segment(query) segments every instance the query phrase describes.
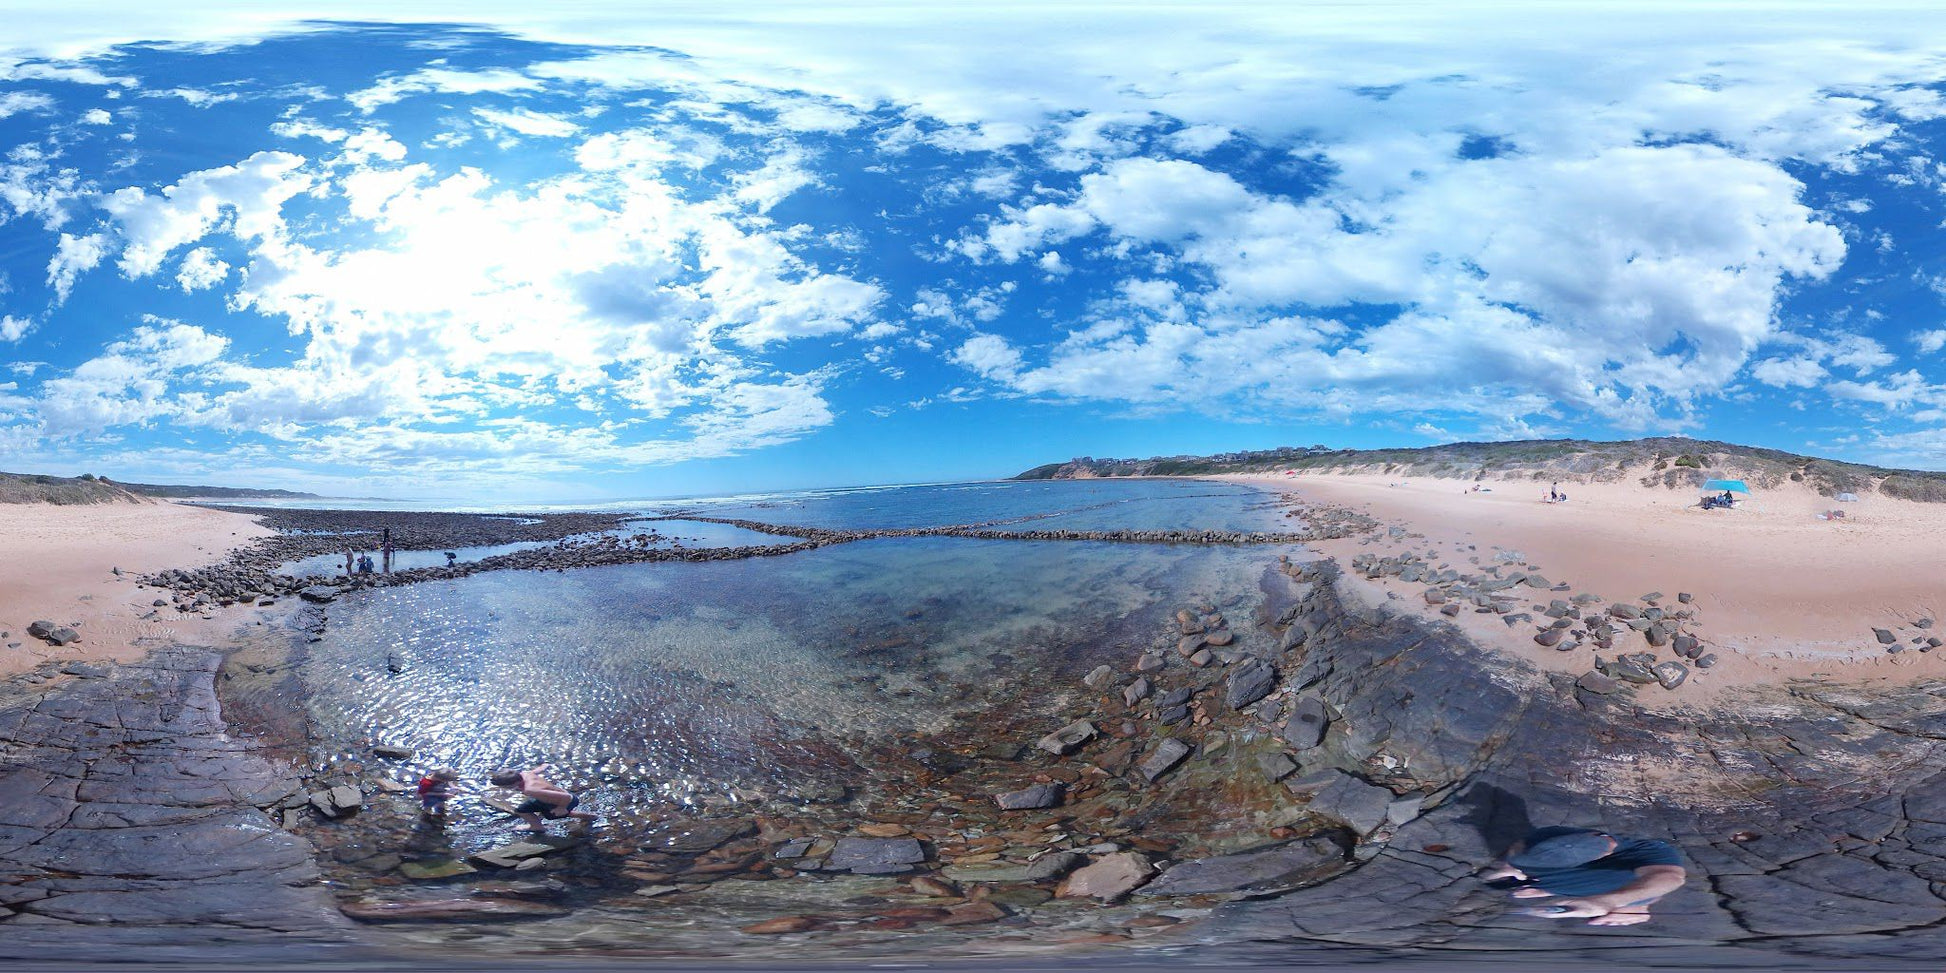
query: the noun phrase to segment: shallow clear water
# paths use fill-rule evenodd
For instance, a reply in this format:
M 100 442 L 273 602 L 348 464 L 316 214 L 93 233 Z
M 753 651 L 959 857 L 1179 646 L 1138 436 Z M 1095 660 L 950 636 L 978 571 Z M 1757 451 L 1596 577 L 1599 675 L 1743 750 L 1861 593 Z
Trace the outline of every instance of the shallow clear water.
M 1240 619 L 1249 616 L 1264 569 L 1289 548 L 916 538 L 864 541 L 782 556 L 711 562 L 662 562 L 556 572 L 500 572 L 355 594 L 331 606 L 328 635 L 312 648 L 304 674 L 323 748 L 348 758 L 375 741 L 413 747 L 424 765 L 451 764 L 472 778 L 507 764 L 551 763 L 585 787 L 596 804 L 628 795 L 684 800 L 733 787 L 774 788 L 849 775 L 854 745 L 942 727 L 955 715 L 981 711 L 996 698 L 1056 699 L 1101 660 L 1123 664 L 1165 635 L 1167 616 L 1196 599 L 1208 599 Z M 1121 483 L 1103 485 L 1042 484 L 1023 490 L 916 489 L 791 500 L 778 507 L 709 514 L 835 526 L 958 523 L 1112 503 L 1089 511 L 1090 526 L 1274 528 L 1275 512 L 1256 491 L 1205 484 Z

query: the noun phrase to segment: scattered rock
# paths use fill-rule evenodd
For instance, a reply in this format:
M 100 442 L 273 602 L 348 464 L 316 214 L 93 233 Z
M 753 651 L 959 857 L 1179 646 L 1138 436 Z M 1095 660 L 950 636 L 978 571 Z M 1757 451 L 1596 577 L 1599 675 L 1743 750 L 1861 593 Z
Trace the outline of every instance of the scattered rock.
M 461 861 L 447 858 L 412 862 L 404 862 L 398 866 L 398 870 L 406 877 L 417 880 L 441 879 L 460 875 L 476 873 L 477 869 Z
M 745 819 L 726 819 L 720 820 L 682 821 L 665 823 L 650 829 L 642 835 L 639 844 L 643 850 L 683 855 L 699 855 L 755 830 L 753 822 Z
M 1062 876 L 1084 860 L 1082 855 L 1072 852 L 1054 852 L 1028 863 L 997 862 L 962 865 L 949 865 L 940 871 L 943 876 L 957 882 L 982 883 L 1027 883 L 1044 881 Z
M 996 803 L 1004 810 L 1029 810 L 1049 808 L 1059 806 L 1064 798 L 1064 785 L 1058 782 L 1040 783 L 1018 790 L 1002 793 L 995 796 Z
M 1111 676 L 1113 671 L 1109 665 L 1103 664 L 1097 666 L 1086 675 L 1083 680 L 1084 685 L 1090 688 L 1095 688 Z
M 1708 653 L 1695 660 L 1696 667 L 1705 669 L 1712 668 L 1717 662 L 1717 656 L 1713 653 Z
M 868 822 L 858 826 L 857 830 L 862 834 L 869 837 L 884 838 L 894 838 L 907 836 L 911 834 L 910 830 L 903 825 L 892 823 Z
M 911 871 L 915 864 L 925 861 L 925 852 L 917 840 L 909 837 L 880 839 L 857 837 L 846 837 L 838 839 L 827 861 L 827 867 L 834 870 L 848 870 L 856 874 L 895 874 Z
M 997 903 L 987 900 L 969 902 L 947 909 L 945 918 L 939 920 L 939 925 L 950 926 L 980 924 L 995 921 L 1007 917 L 1009 913 Z
M 1688 592 L 1679 592 L 1677 596 L 1679 602 L 1683 604 L 1690 604 L 1693 600 L 1693 595 Z
M 380 758 L 401 760 L 410 759 L 414 756 L 416 751 L 410 748 L 387 745 L 379 745 L 372 748 L 373 755 Z
M 1673 690 L 1685 682 L 1689 673 L 1688 667 L 1678 662 L 1672 661 L 1664 661 L 1654 666 L 1652 671 L 1660 685 L 1666 690 Z
M 469 856 L 468 861 L 500 868 L 515 868 L 530 859 L 537 859 L 581 844 L 581 839 L 571 836 L 532 835 L 525 839 L 513 842 Z
M 1186 743 L 1173 737 L 1165 737 L 1157 743 L 1140 765 L 1138 769 L 1145 779 L 1152 783 L 1184 760 L 1191 752 L 1192 748 Z
M 1042 750 L 1061 756 L 1065 756 L 1072 753 L 1097 736 L 1099 732 L 1092 723 L 1086 720 L 1077 720 L 1042 738 L 1035 744 Z
M 1282 752 L 1272 752 L 1261 755 L 1258 759 L 1259 767 L 1268 781 L 1274 783 L 1284 779 L 1296 771 L 1298 765 L 1290 755 Z
M 1226 703 L 1232 711 L 1237 711 L 1256 702 L 1268 694 L 1275 687 L 1277 676 L 1276 668 L 1261 660 L 1254 659 L 1230 671 L 1227 678 Z
M 818 921 L 812 917 L 799 915 L 776 918 L 762 921 L 742 927 L 742 932 L 755 935 L 774 935 L 809 931 L 817 927 Z
M 1153 864 L 1144 856 L 1136 852 L 1121 852 L 1108 855 L 1070 874 L 1056 889 L 1055 897 L 1070 898 L 1093 898 L 1105 903 L 1116 901 L 1145 883 L 1156 872 Z
M 334 586 L 326 585 L 312 585 L 299 590 L 299 597 L 306 602 L 322 604 L 333 602 L 339 595 L 339 589 Z
M 1159 653 L 1151 652 L 1145 652 L 1138 659 L 1135 665 L 1135 671 L 1139 673 L 1148 673 L 1160 670 L 1165 667 L 1165 657 Z
M 1228 646 L 1235 640 L 1232 632 L 1226 629 L 1220 629 L 1204 634 L 1204 644 L 1217 647 Z
M 1588 692 L 1600 695 L 1607 695 L 1612 694 L 1620 690 L 1621 684 L 1615 679 L 1600 672 L 1590 671 L 1581 676 L 1576 682 L 1577 687 Z
M 1152 690 L 1152 685 L 1146 677 L 1140 677 L 1123 689 L 1123 696 L 1126 706 L 1133 708 L 1141 701 L 1149 696 Z
M 1283 738 L 1292 748 L 1301 752 L 1317 746 L 1321 743 L 1328 728 L 1329 718 L 1325 705 L 1320 698 L 1314 695 L 1306 695 L 1299 698 L 1282 733 Z
M 1882 628 L 1874 628 L 1873 632 L 1878 642 L 1883 645 L 1891 645 L 1897 642 L 1897 637 L 1889 630 Z
M 1565 634 L 1565 629 L 1549 628 L 1540 632 L 1534 637 L 1534 641 L 1541 646 L 1552 647 L 1561 641 Z

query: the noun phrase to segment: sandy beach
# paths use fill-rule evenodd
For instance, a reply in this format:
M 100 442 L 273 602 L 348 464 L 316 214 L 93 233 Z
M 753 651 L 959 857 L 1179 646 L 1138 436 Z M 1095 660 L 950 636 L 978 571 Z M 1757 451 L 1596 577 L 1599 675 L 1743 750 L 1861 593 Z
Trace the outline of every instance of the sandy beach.
M 1691 687 L 1661 697 L 1673 703 L 1699 703 L 1732 688 L 1810 678 L 1857 682 L 1898 681 L 1946 674 L 1946 650 L 1892 654 L 1873 637 L 1876 626 L 1914 635 L 1914 623 L 1946 610 L 1946 588 L 1933 569 L 1946 536 L 1946 506 L 1868 496 L 1856 503 L 1839 503 L 1798 485 L 1761 491 L 1734 510 L 1700 510 L 1697 492 L 1627 484 L 1560 483 L 1568 502 L 1542 503 L 1550 482 L 1488 481 L 1472 493 L 1472 481 L 1334 474 L 1219 476 L 1258 484 L 1308 501 L 1345 506 L 1407 531 L 1407 537 L 1354 538 L 1316 543 L 1313 547 L 1344 562 L 1360 551 L 1385 555 L 1413 551 L 1460 568 L 1493 563 L 1496 550 L 1517 551 L 1550 579 L 1613 602 L 1653 592 L 1692 593 L 1700 624 L 1691 627 L 1723 660 L 1716 668 L 1696 671 Z M 1533 626 L 1507 627 L 1497 616 L 1466 614 L 1452 620 L 1476 640 L 1555 671 L 1586 671 L 1591 652 L 1562 653 L 1533 643 Z M 1420 597 L 1420 585 L 1353 578 L 1353 590 L 1432 620 L 1447 621 Z M 1844 509 L 1843 519 L 1819 520 L 1818 513 Z
M 270 532 L 244 515 L 169 502 L 78 505 L 0 504 L 0 630 L 10 633 L 0 641 L 0 676 L 25 671 L 48 659 L 132 662 L 153 647 L 175 639 L 216 645 L 249 609 L 240 606 L 204 616 L 184 615 L 171 608 L 156 609 L 150 603 L 168 593 L 136 585 L 138 575 L 167 568 L 192 567 L 218 562 L 232 549 Z M 40 618 L 76 628 L 82 638 L 60 648 L 26 634 L 27 625 Z

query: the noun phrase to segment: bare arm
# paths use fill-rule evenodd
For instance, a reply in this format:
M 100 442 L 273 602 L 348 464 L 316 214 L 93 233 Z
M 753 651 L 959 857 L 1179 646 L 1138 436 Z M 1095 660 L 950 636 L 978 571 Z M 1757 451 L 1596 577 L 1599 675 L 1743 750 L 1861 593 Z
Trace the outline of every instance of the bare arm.
M 1557 914 L 1565 918 L 1603 916 L 1622 908 L 1652 903 L 1681 887 L 1686 879 L 1686 871 L 1682 866 L 1668 865 L 1650 865 L 1635 869 L 1635 880 L 1615 891 L 1598 895 L 1557 899 L 1554 904 L 1567 910 Z

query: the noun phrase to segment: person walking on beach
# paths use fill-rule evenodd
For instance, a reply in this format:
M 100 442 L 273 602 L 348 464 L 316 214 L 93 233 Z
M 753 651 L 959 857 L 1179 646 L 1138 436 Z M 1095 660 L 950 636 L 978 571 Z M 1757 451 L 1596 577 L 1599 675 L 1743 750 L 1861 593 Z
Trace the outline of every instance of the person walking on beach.
M 460 778 L 457 771 L 447 768 L 439 768 L 420 779 L 417 785 L 417 793 L 422 805 L 422 812 L 425 816 L 433 818 L 444 818 L 446 814 L 446 806 L 453 793 L 452 784 Z
M 1687 875 L 1676 848 L 1664 841 L 1616 836 L 1588 828 L 1546 827 L 1533 830 L 1480 875 L 1486 881 L 1514 880 L 1519 885 L 1510 893 L 1517 899 L 1551 899 L 1529 914 L 1558 918 L 1585 918 L 1594 926 L 1622 926 L 1648 922 L 1650 904 L 1683 886 Z
M 348 546 L 345 552 L 345 571 L 348 577 L 354 573 L 354 552 L 352 548 Z
M 526 771 L 503 769 L 495 772 L 489 779 L 492 784 L 518 791 L 528 799 L 515 808 L 515 813 L 527 822 L 529 830 L 535 833 L 546 833 L 545 820 L 572 819 L 574 831 L 581 834 L 598 816 L 592 813 L 576 811 L 580 798 L 548 780 L 543 774 L 550 769 L 546 764 Z

